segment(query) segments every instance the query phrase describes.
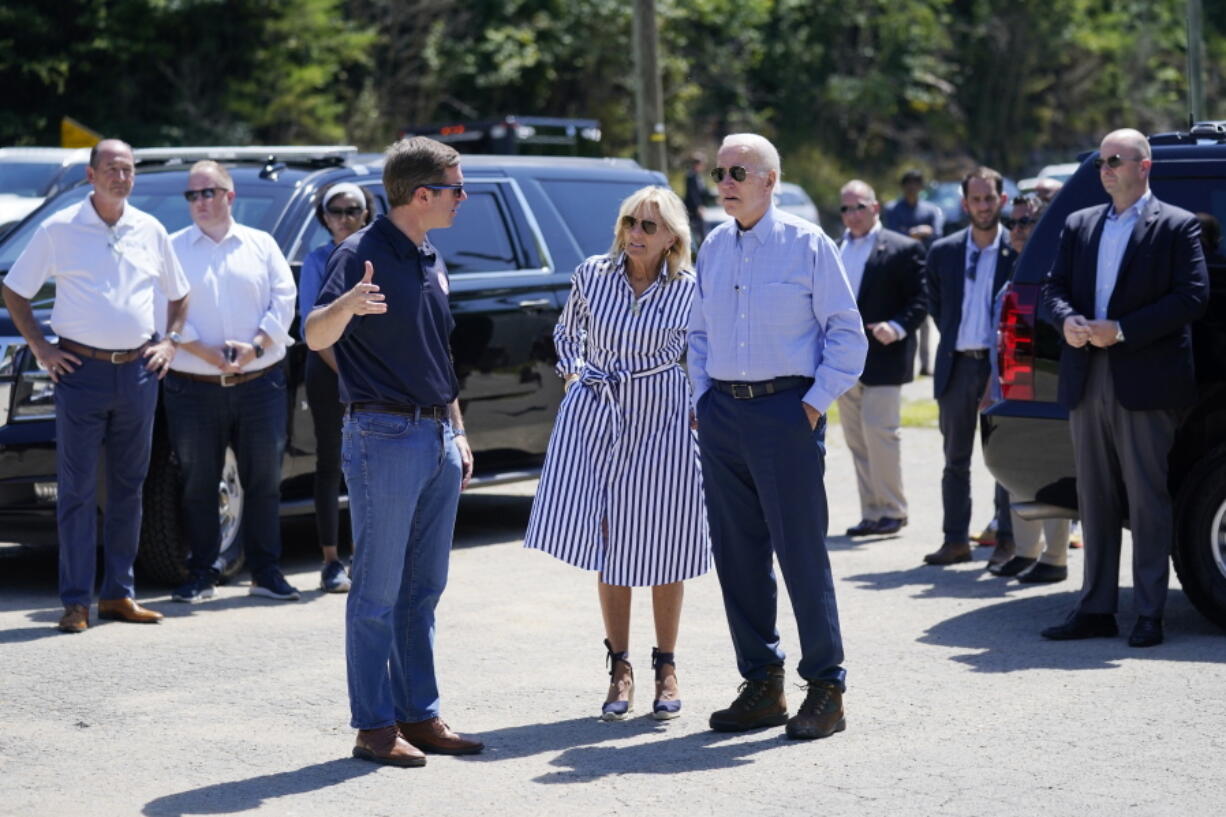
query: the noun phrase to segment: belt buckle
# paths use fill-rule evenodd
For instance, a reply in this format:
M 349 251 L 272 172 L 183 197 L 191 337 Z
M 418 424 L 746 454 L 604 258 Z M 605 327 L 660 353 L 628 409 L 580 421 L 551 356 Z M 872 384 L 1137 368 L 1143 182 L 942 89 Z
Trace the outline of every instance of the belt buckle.
M 115 365 L 120 365 L 125 362 L 120 359 L 128 352 L 120 351 L 112 351 L 110 354 L 110 362 Z
M 733 399 L 752 399 L 754 396 L 753 389 L 750 384 L 738 383 L 731 384 Z
M 238 376 L 230 373 L 224 373 L 220 375 L 219 384 L 222 388 L 230 388 L 238 384 L 231 382 L 227 382 L 229 378 L 236 377 Z

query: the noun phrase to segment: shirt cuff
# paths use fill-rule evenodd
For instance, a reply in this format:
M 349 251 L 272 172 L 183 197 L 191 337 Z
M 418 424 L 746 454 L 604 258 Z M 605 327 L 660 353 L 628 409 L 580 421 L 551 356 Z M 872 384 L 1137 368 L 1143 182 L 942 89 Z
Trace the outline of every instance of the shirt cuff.
M 294 343 L 293 339 L 288 333 L 285 327 L 281 325 L 280 321 L 270 315 L 266 315 L 261 321 L 259 327 L 274 342 L 280 345 L 288 347 Z
M 898 323 L 892 320 L 886 322 L 891 326 L 898 335 L 898 340 L 904 339 L 907 335 L 906 330 Z

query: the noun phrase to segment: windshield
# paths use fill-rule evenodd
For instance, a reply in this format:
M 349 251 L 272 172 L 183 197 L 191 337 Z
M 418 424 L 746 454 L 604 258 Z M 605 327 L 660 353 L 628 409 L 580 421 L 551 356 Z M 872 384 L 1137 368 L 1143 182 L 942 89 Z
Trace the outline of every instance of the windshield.
M 50 183 L 61 168 L 60 163 L 12 162 L 0 162 L 0 193 L 28 197 L 42 197 Z

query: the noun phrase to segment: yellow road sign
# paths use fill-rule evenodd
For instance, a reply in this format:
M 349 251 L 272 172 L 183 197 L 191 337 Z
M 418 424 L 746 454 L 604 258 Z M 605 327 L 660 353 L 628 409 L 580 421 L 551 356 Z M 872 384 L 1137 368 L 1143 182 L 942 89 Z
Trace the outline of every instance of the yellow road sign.
M 86 127 L 70 117 L 61 117 L 61 146 L 67 148 L 85 148 L 92 147 L 102 140 L 102 135 Z

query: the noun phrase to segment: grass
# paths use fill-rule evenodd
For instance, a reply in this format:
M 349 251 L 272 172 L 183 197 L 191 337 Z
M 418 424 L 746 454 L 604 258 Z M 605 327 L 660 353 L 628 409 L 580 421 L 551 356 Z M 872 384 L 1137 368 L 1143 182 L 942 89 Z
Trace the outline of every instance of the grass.
M 938 427 L 938 407 L 936 401 L 932 399 L 904 400 L 901 406 L 901 426 L 906 427 L 933 428 Z M 827 421 L 829 425 L 838 424 L 839 420 L 838 404 L 834 403 L 828 408 Z

